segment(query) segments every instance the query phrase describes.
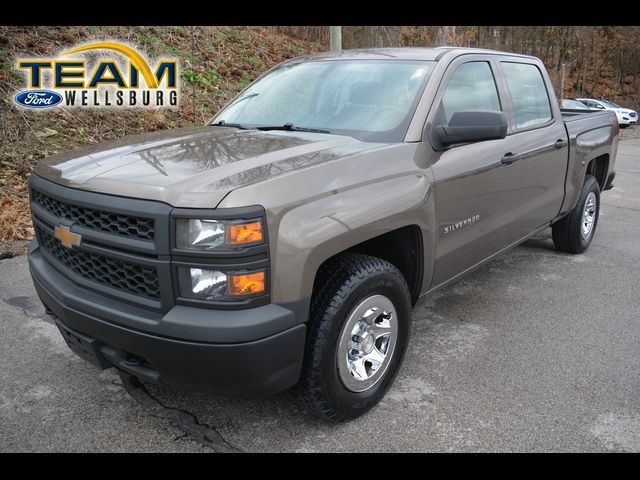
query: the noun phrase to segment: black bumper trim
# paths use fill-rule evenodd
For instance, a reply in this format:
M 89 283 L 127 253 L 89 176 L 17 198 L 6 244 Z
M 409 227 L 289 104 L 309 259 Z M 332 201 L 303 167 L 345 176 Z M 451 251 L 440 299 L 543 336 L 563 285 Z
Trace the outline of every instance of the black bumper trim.
M 616 171 L 612 171 L 609 175 L 604 187 L 603 191 L 609 190 L 614 187 L 613 182 L 613 181 L 616 175 Z
M 264 339 L 239 344 L 213 344 L 184 341 L 160 337 L 114 325 L 67 307 L 56 301 L 36 282 L 36 291 L 46 307 L 50 309 L 60 330 L 71 349 L 82 358 L 102 369 L 114 366 L 143 380 L 159 383 L 181 390 L 205 391 L 234 396 L 251 397 L 262 397 L 274 394 L 293 386 L 298 380 L 301 370 L 306 331 L 306 325 L 300 325 Z

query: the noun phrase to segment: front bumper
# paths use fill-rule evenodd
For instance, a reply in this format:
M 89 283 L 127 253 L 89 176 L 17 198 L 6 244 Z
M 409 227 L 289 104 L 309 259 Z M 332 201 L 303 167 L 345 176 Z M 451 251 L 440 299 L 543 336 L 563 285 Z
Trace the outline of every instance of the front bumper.
M 101 368 L 117 367 L 143 380 L 164 384 L 177 389 L 203 391 L 246 397 L 267 396 L 289 388 L 297 382 L 301 368 L 304 349 L 306 328 L 299 312 L 304 311 L 304 306 L 285 307 L 271 304 L 244 310 L 215 310 L 181 306 L 176 306 L 160 318 L 154 318 L 151 311 L 147 317 L 135 307 L 112 299 L 78 286 L 46 261 L 34 241 L 29 251 L 29 266 L 37 293 L 56 321 L 70 347 L 82 357 Z
M 620 125 L 633 125 L 637 124 L 638 120 L 637 114 L 635 117 L 631 117 L 630 115 L 624 114 L 617 117 Z

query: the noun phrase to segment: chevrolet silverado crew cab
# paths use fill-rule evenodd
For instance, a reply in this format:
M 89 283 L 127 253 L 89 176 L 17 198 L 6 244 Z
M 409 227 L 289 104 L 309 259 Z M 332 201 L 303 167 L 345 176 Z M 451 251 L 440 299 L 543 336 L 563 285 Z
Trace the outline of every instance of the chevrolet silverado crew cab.
M 588 248 L 597 228 L 601 192 L 611 186 L 619 129 L 614 112 L 561 113 L 544 66 L 538 58 L 479 49 L 437 48 L 344 51 L 291 59 L 269 70 L 232 100 L 206 126 L 143 134 L 50 157 L 39 164 L 30 181 L 30 198 L 36 237 L 30 247 L 29 265 L 37 292 L 73 352 L 101 368 L 115 367 L 146 382 L 159 382 L 178 389 L 211 391 L 226 395 L 264 396 L 292 388 L 314 414 L 341 422 L 361 415 L 380 400 L 398 372 L 409 341 L 412 304 L 551 225 L 557 250 L 577 254 Z

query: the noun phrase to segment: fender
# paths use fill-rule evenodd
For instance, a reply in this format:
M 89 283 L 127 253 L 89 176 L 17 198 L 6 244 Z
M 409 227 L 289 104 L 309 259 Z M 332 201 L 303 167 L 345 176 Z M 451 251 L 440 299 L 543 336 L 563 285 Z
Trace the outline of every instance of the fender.
M 559 217 L 571 211 L 577 203 L 581 189 L 585 179 L 589 163 L 594 159 L 607 154 L 609 159 L 606 176 L 613 171 L 618 142 L 618 138 L 615 133 L 615 126 L 612 121 L 612 125 L 594 128 L 574 135 L 572 123 L 567 123 L 567 128 L 570 139 L 569 157 L 564 200 L 560 210 Z M 613 114 L 611 118 L 615 120 Z
M 362 242 L 402 227 L 415 224 L 421 229 L 423 246 L 423 290 L 430 285 L 435 251 L 435 202 L 433 192 L 433 176 L 424 148 L 418 142 L 389 145 L 372 144 L 365 150 L 355 148 L 355 153 L 303 168 L 231 191 L 216 208 L 223 208 L 249 204 L 260 204 L 265 208 L 269 233 L 271 276 L 271 300 L 276 303 L 288 303 L 310 299 L 317 269 L 327 259 Z
M 382 180 L 315 200 L 290 211 L 282 218 L 279 227 L 279 235 L 274 262 L 278 266 L 273 279 L 275 301 L 286 302 L 311 297 L 316 272 L 322 263 L 333 256 L 360 243 L 388 232 L 410 225 L 416 225 L 422 230 L 424 258 L 429 258 L 429 262 L 424 261 L 425 273 L 423 287 L 431 282 L 435 224 L 433 191 L 432 185 L 426 176 L 414 174 Z M 317 219 L 309 223 L 309 218 Z

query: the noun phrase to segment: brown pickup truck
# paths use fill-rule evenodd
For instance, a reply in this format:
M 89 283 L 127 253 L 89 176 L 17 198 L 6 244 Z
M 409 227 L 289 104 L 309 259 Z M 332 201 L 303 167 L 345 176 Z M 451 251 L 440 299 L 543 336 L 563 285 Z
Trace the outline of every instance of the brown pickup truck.
M 206 126 L 134 136 L 45 159 L 31 177 L 30 196 L 36 236 L 29 253 L 30 268 L 37 292 L 72 350 L 101 368 L 115 367 L 145 381 L 158 382 L 178 388 L 247 396 L 266 395 L 292 388 L 312 412 L 327 419 L 347 420 L 361 415 L 380 400 L 398 372 L 409 341 L 411 306 L 420 299 L 551 225 L 556 249 L 573 254 L 583 252 L 593 239 L 598 220 L 600 192 L 611 188 L 619 129 L 613 112 L 578 113 L 560 111 L 544 65 L 534 57 L 477 49 L 439 48 L 344 51 L 292 59 L 269 70 L 231 101 Z

